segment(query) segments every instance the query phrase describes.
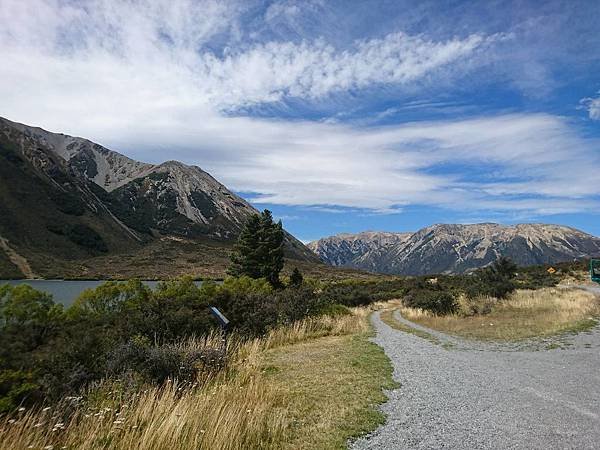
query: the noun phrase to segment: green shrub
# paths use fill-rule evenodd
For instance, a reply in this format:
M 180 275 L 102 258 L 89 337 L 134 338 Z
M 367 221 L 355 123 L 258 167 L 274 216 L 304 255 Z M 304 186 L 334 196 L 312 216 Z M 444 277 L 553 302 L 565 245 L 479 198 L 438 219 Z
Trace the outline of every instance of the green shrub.
M 93 252 L 105 253 L 108 251 L 108 247 L 103 239 L 96 231 L 84 224 L 74 224 L 76 225 L 67 226 L 64 230 L 64 235 L 74 243 Z
M 438 290 L 422 288 L 411 290 L 404 298 L 404 304 L 409 307 L 422 309 L 433 313 L 437 315 L 442 315 L 451 314 L 457 312 L 459 307 L 455 297 L 452 293 L 445 290 Z
M 290 274 L 289 285 L 291 287 L 295 287 L 300 286 L 303 282 L 303 277 L 301 273 L 296 266 L 292 272 L 291 276 Z
M 343 316 L 352 314 L 349 308 L 343 305 L 339 304 L 327 304 L 321 309 L 320 314 L 326 315 L 334 317 Z
M 225 355 L 221 349 L 201 348 L 190 345 L 178 345 L 172 344 L 158 345 L 151 345 L 147 339 L 141 338 L 134 338 L 116 348 L 110 354 L 107 361 L 107 371 L 110 375 L 118 377 L 137 375 L 144 381 L 158 383 L 163 383 L 168 380 L 177 380 L 181 382 L 194 382 L 200 373 L 211 373 L 219 370 L 225 365 Z
M 465 292 L 469 298 L 486 297 L 492 297 L 500 299 L 504 299 L 517 288 L 514 281 L 517 271 L 517 266 L 506 258 L 501 258 L 492 265 L 479 270 L 475 275 L 471 277 L 471 281 L 465 290 Z
M 40 399 L 39 387 L 35 382 L 35 378 L 32 373 L 19 370 L 2 370 L 0 373 L 0 413 L 10 412 L 20 406 L 24 405 L 28 406 Z
M 302 286 L 294 289 L 274 290 L 270 293 L 233 291 L 224 287 L 218 291 L 214 299 L 214 303 L 226 316 L 230 321 L 230 327 L 240 334 L 250 336 L 262 335 L 276 327 L 294 322 L 309 316 L 318 315 L 328 302 L 307 286 Z

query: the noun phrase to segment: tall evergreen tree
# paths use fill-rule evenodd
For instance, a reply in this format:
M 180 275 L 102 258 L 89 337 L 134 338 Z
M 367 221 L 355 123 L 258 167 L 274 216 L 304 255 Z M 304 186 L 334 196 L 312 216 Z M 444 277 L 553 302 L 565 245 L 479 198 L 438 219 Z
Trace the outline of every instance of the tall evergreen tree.
M 250 217 L 239 237 L 232 256 L 232 264 L 228 272 L 235 276 L 247 275 L 253 278 L 265 278 L 275 287 L 282 286 L 278 276 L 283 267 L 283 248 L 284 234 L 281 221 L 275 223 L 270 210 L 264 210 L 260 215 L 256 214 Z
M 231 265 L 228 270 L 228 273 L 234 276 L 239 276 L 246 275 L 252 278 L 258 278 L 262 277 L 260 248 L 261 224 L 260 216 L 257 214 L 250 216 L 240 234 L 237 242 L 234 247 L 234 251 L 231 256 Z
M 284 265 L 283 245 L 284 237 L 282 222 L 278 221 L 276 224 L 273 220 L 272 213 L 268 210 L 264 210 L 261 216 L 261 243 L 262 265 L 263 277 L 267 279 L 272 286 L 278 287 L 282 284 L 279 279 L 279 275 Z

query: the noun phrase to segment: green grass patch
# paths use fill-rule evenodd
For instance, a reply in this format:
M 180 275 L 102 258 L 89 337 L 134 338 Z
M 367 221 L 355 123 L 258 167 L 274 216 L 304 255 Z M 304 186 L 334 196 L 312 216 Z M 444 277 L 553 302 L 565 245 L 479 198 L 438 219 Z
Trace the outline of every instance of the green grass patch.
M 278 348 L 267 352 L 262 362 L 268 382 L 276 384 L 280 397 L 280 405 L 290 424 L 285 433 L 286 437 L 280 448 L 295 449 L 345 449 L 348 439 L 370 432 L 386 420 L 377 407 L 386 400 L 383 389 L 391 389 L 398 386 L 392 379 L 392 365 L 381 348 L 369 341 L 369 332 L 354 335 L 327 337 Z

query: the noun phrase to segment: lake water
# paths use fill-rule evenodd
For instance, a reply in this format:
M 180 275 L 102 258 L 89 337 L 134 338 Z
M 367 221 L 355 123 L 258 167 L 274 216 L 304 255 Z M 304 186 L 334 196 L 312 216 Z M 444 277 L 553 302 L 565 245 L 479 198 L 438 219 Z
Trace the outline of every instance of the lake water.
M 106 281 L 83 281 L 49 280 L 0 280 L 0 285 L 5 284 L 16 285 L 25 284 L 29 285 L 35 289 L 41 291 L 46 292 L 52 295 L 55 302 L 60 303 L 67 307 L 71 305 L 84 290 L 89 289 L 94 289 Z M 160 281 L 143 281 L 144 285 L 154 289 Z M 201 284 L 201 281 L 196 281 L 197 286 Z

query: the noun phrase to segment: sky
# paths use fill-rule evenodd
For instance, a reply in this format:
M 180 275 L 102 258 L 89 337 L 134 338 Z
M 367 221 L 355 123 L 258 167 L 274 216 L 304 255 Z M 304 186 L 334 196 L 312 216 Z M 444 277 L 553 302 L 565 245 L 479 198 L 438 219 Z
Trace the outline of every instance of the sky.
M 305 242 L 338 233 L 368 230 L 411 231 L 436 223 L 539 222 L 565 224 L 600 236 L 600 9 L 597 1 L 494 1 L 423 1 L 280 0 L 276 1 L 114 0 L 0 0 L 0 117 L 90 139 L 132 158 L 156 164 L 171 159 L 199 166 L 258 208 L 270 208 L 290 232 Z

